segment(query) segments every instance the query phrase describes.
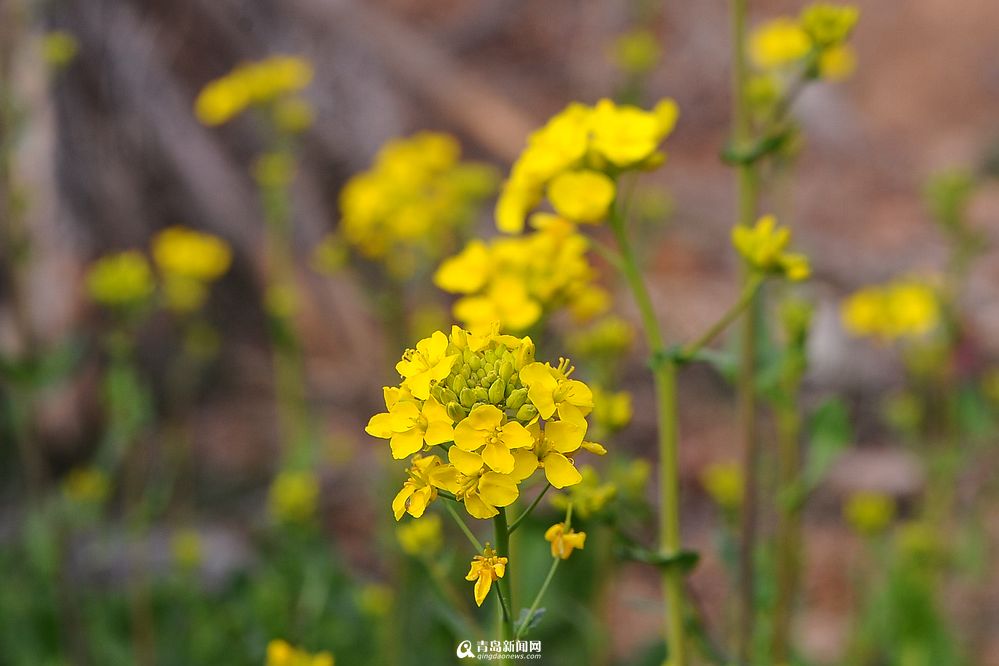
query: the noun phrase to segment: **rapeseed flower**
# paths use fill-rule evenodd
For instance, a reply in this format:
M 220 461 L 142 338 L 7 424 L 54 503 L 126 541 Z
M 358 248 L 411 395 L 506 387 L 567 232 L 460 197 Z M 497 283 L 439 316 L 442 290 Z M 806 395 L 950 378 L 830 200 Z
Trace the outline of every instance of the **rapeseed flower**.
M 41 41 L 42 58 L 46 63 L 55 68 L 64 68 L 74 60 L 79 50 L 79 45 L 77 39 L 72 33 L 62 30 L 54 30 L 45 34 Z
M 545 540 L 551 542 L 551 549 L 552 557 L 564 560 L 569 558 L 574 549 L 578 549 L 583 550 L 586 537 L 586 532 L 577 532 L 570 528 L 567 529 L 564 521 L 553 525 L 547 529 L 544 536 Z
M 382 262 L 393 276 L 408 277 L 418 267 L 432 263 L 456 249 L 458 239 L 474 218 L 481 203 L 495 191 L 497 177 L 491 168 L 481 164 L 461 161 L 460 145 L 452 136 L 443 133 L 421 132 L 410 137 L 390 141 L 379 151 L 371 168 L 351 178 L 340 193 L 341 234 L 347 243 L 366 259 Z
M 216 236 L 180 226 L 173 226 L 157 233 L 152 242 L 152 256 L 159 270 L 163 273 L 205 282 L 215 281 L 228 270 L 232 259 L 232 252 L 228 244 Z
M 508 180 L 504 183 L 496 208 L 497 227 L 503 232 L 517 234 L 523 231 L 528 214 L 540 204 L 545 192 L 556 211 L 573 222 L 598 222 L 605 218 L 616 195 L 615 177 L 623 170 L 651 168 L 661 163 L 665 157 L 658 147 L 672 130 L 679 114 L 673 100 L 662 100 L 651 112 L 629 105 L 618 105 L 604 98 L 594 106 L 572 103 L 529 136 L 526 147 L 512 168 Z
M 252 106 L 271 104 L 285 96 L 297 93 L 309 85 L 313 77 L 313 67 L 305 60 L 294 56 L 279 55 L 241 65 L 225 75 L 206 84 L 195 101 L 195 114 L 204 125 L 213 126 L 224 124 Z
M 436 515 L 429 515 L 423 520 L 413 521 L 402 524 L 396 529 L 396 536 L 402 550 L 410 556 L 424 558 L 431 557 L 441 550 L 443 543 L 443 533 L 441 519 Z
M 913 279 L 903 279 L 883 285 L 867 287 L 852 294 L 842 305 L 841 314 L 844 327 L 853 335 L 873 337 L 885 342 L 908 338 L 915 338 L 925 336 L 937 327 L 941 318 L 941 310 L 938 297 L 933 288 L 926 283 Z
M 311 520 L 316 514 L 319 496 L 319 481 L 315 473 L 307 470 L 291 471 L 282 471 L 271 484 L 268 498 L 270 513 L 282 523 L 302 523 Z
M 616 484 L 611 482 L 602 482 L 595 468 L 589 465 L 585 465 L 579 469 L 581 477 L 580 483 L 570 487 L 566 494 L 555 495 L 551 500 L 552 506 L 565 511 L 571 502 L 574 514 L 584 519 L 588 518 L 600 512 L 618 494 L 618 488 Z
M 799 22 L 789 17 L 778 17 L 762 25 L 751 34 L 749 41 L 749 53 L 755 65 L 763 70 L 779 68 L 800 61 L 811 51 L 812 45 L 809 35 Z
M 791 239 L 791 229 L 778 226 L 776 218 L 770 214 L 760 218 L 754 227 L 736 226 L 732 232 L 732 243 L 745 262 L 753 269 L 765 274 L 777 274 L 794 281 L 806 280 L 810 274 L 810 266 L 806 256 L 786 251 Z
M 882 493 L 867 491 L 863 491 L 854 494 L 848 498 L 843 511 L 846 519 L 850 526 L 858 532 L 865 535 L 872 535 L 882 532 L 891 522 L 894 517 L 896 508 L 894 499 Z
M 86 286 L 91 298 L 102 305 L 123 308 L 138 305 L 146 301 L 154 293 L 155 285 L 152 271 L 146 258 L 138 250 L 128 250 L 103 257 L 90 266 L 86 276 Z
M 814 44 L 820 47 L 828 47 L 835 46 L 844 42 L 849 38 L 859 18 L 859 11 L 856 7 L 847 5 L 836 5 L 824 3 L 816 3 L 803 9 L 800 16 L 800 25 L 811 39 Z
M 622 429 L 630 423 L 633 411 L 631 394 L 626 391 L 610 391 L 594 387 L 593 392 L 593 417 L 597 424 L 608 431 L 614 431 Z
M 334 666 L 335 662 L 331 653 L 323 651 L 312 654 L 304 650 L 294 647 L 282 639 L 270 640 L 267 647 L 266 666 Z
M 646 29 L 637 29 L 619 36 L 613 44 L 612 55 L 615 65 L 621 70 L 630 74 L 642 74 L 653 69 L 661 58 L 661 49 L 658 41 L 653 33 Z
M 419 518 L 441 490 L 454 497 L 474 518 L 489 519 L 520 497 L 519 485 L 541 468 L 552 483 L 560 488 L 577 484 L 581 479 L 572 459 L 580 449 L 600 455 L 607 451 L 597 443 L 584 441 L 587 428 L 586 416 L 592 409 L 592 393 L 585 383 L 571 378 L 572 365 L 565 359 L 556 367 L 535 362 L 532 339 L 500 334 L 498 324 L 478 333 L 454 326 L 448 336 L 439 330 L 407 352 L 398 368 L 403 381 L 396 387 L 384 388 L 387 412 L 375 415 L 368 424 L 368 433 L 389 440 L 395 458 L 413 456 L 407 479 L 391 505 L 397 521 L 406 513 Z M 424 453 L 432 445 L 446 451 L 446 458 Z
M 723 510 L 730 511 L 738 509 L 741 505 L 743 496 L 744 480 L 742 469 L 737 463 L 731 462 L 709 464 L 701 473 L 700 480 L 705 490 L 714 502 Z
M 504 577 L 508 558 L 497 556 L 495 551 L 487 544 L 481 555 L 474 556 L 471 563 L 469 572 L 466 576 L 466 580 L 475 582 L 474 589 L 474 598 L 477 606 L 481 606 L 487 595 L 494 581 Z
M 170 549 L 173 560 L 181 569 L 189 570 L 197 568 L 203 560 L 203 547 L 201 538 L 197 530 L 191 529 L 181 529 L 172 535 L 170 541 Z

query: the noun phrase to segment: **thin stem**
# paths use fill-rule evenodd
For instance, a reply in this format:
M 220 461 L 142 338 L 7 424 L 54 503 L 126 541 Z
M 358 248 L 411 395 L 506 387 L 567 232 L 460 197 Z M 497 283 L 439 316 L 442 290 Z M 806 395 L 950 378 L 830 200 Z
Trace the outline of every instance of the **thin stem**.
M 445 502 L 443 504 L 454 520 L 472 545 L 475 549 L 477 553 L 481 554 L 484 549 L 483 545 L 477 539 L 470 529 L 451 504 Z
M 750 279 L 744 288 L 742 294 L 737 302 L 709 329 L 701 337 L 685 346 L 680 353 L 680 360 L 686 361 L 690 359 L 711 342 L 734 322 L 752 302 L 763 282 L 762 278 L 757 275 Z
M 756 472 L 759 455 L 756 433 L 756 389 L 755 385 L 757 317 L 760 309 L 760 299 L 754 295 L 749 311 L 743 320 L 738 387 L 738 419 L 740 424 L 743 456 L 744 490 L 741 519 L 741 534 L 739 560 L 739 594 L 736 648 L 737 659 L 743 664 L 751 663 L 755 618 L 754 613 L 755 589 L 753 559 L 755 549 L 757 502 Z M 730 0 L 732 55 L 732 89 L 733 107 L 732 126 L 733 142 L 737 149 L 743 150 L 751 139 L 750 113 L 746 95 L 748 73 L 745 49 L 747 0 Z M 737 167 L 737 224 L 750 227 L 756 212 L 757 198 L 757 176 L 753 163 L 740 163 Z M 748 283 L 751 273 L 746 269 L 743 279 Z
M 527 626 L 530 624 L 530 620 L 534 615 L 554 576 L 562 560 L 556 557 L 553 560 L 552 564 L 544 581 L 527 613 L 524 617 L 524 623 L 516 629 L 515 641 L 521 639 Z
M 513 602 L 511 579 L 511 574 L 509 540 L 509 528 L 507 522 L 506 509 L 503 507 L 498 509 L 499 513 L 493 518 L 497 555 L 501 557 L 507 557 L 505 575 L 496 582 L 496 590 L 500 605 L 500 611 L 498 618 L 499 632 L 503 640 L 513 640 L 513 621 L 511 613 Z
M 663 556 L 674 556 L 680 549 L 678 445 L 676 390 L 676 360 L 663 357 L 654 367 L 654 382 L 657 399 L 660 506 L 659 543 Z M 609 221 L 618 242 L 622 259 L 621 270 L 633 294 L 640 313 L 647 344 L 653 356 L 661 356 L 664 349 L 664 341 L 649 294 L 641 275 L 633 249 L 626 232 L 624 219 L 615 206 Z M 665 567 L 662 573 L 662 583 L 666 602 L 664 621 L 670 666 L 684 666 L 686 660 L 683 572 L 677 567 Z
M 549 482 L 522 514 L 511 523 L 508 529 L 508 535 L 512 535 L 513 533 L 528 516 L 529 516 L 552 486 Z

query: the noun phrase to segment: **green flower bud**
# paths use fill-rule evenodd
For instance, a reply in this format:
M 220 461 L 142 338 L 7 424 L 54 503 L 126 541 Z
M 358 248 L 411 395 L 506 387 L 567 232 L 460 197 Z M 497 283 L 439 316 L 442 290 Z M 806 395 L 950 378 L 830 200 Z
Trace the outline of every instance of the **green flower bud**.
M 470 378 L 472 373 L 470 367 L 466 365 L 462 367 L 460 373 L 466 380 Z
M 481 385 L 492 388 L 491 387 L 498 378 L 497 373 L 491 371 L 486 374 L 481 383 Z
M 491 385 L 488 392 L 490 402 L 494 404 L 498 404 L 504 401 L 505 384 L 502 379 L 497 378 Z
M 519 408 L 516 414 L 516 420 L 523 422 L 531 422 L 539 413 L 532 403 L 526 403 Z
M 500 366 L 499 371 L 499 375 L 501 379 L 505 382 L 509 382 L 514 373 L 514 369 L 512 361 L 508 360 L 504 360 Z
M 481 360 L 479 356 L 469 351 L 466 351 L 464 357 L 465 362 L 473 371 L 478 370 L 481 364 Z
M 473 389 L 474 398 L 477 402 L 488 403 L 489 401 L 489 395 L 488 391 L 484 388 L 480 386 Z
M 463 407 L 470 408 L 472 407 L 476 400 L 476 396 L 473 390 L 469 388 L 465 388 L 460 392 L 459 397 L 460 403 Z
M 459 422 L 467 416 L 467 413 L 458 402 L 448 402 L 446 408 L 448 415 L 454 422 Z
M 519 410 L 526 403 L 528 396 L 528 390 L 525 388 L 521 388 L 513 391 L 506 400 L 506 407 L 515 410 Z
M 451 402 L 457 402 L 458 398 L 456 393 L 450 389 L 446 388 L 442 388 L 440 392 L 440 396 L 437 401 L 445 405 Z
M 482 367 L 481 367 L 473 374 L 480 379 L 484 378 L 486 375 L 486 369 Z
M 462 374 L 458 374 L 454 379 L 451 384 L 451 389 L 455 394 L 459 395 L 467 386 L 466 378 Z

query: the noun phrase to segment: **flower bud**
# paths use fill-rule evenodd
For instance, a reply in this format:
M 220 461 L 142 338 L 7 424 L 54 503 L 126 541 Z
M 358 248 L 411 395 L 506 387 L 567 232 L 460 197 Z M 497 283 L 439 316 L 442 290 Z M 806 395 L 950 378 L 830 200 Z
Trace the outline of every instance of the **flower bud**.
M 473 371 L 477 371 L 480 367 L 481 363 L 481 360 L 479 356 L 470 351 L 465 351 L 464 358 L 465 362 Z
M 451 390 L 447 388 L 441 388 L 439 393 L 438 402 L 445 405 L 451 402 L 457 402 L 458 400 L 457 394 Z
M 456 395 L 460 395 L 462 391 L 467 387 L 466 379 L 462 374 L 458 374 L 452 381 L 451 385 L 451 389 Z
M 490 385 L 488 392 L 489 401 L 494 404 L 498 404 L 503 402 L 505 390 L 506 386 L 502 379 L 498 378 Z
M 491 387 L 495 381 L 497 381 L 498 377 L 497 373 L 491 371 L 486 374 L 481 383 L 484 386 Z
M 446 410 L 448 415 L 454 422 L 458 422 L 464 419 L 467 415 L 467 413 L 459 403 L 454 401 L 447 403 Z
M 527 422 L 531 421 L 538 416 L 538 412 L 534 405 L 529 403 L 525 403 L 517 410 L 516 418 L 518 421 Z
M 509 382 L 514 372 L 514 368 L 512 362 L 509 360 L 504 360 L 499 369 L 499 375 L 501 379 L 505 382 Z
M 466 365 L 461 368 L 460 373 L 466 380 L 470 378 L 472 374 L 470 367 Z
M 489 394 L 487 390 L 480 386 L 473 389 L 474 398 L 477 402 L 488 403 L 489 401 Z
M 470 408 L 472 407 L 476 400 L 476 396 L 472 389 L 466 388 L 459 392 L 459 397 L 460 403 L 463 407 Z
M 506 404 L 507 408 L 515 410 L 518 410 L 526 403 L 528 395 L 528 389 L 524 388 L 520 388 L 513 391 L 507 399 Z

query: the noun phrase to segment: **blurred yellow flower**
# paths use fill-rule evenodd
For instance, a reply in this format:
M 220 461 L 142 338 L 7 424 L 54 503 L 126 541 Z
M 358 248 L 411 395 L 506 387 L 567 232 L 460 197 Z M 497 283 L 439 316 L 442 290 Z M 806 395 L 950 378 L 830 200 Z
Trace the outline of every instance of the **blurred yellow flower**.
M 854 494 L 849 497 L 844 507 L 844 516 L 850 526 L 858 532 L 865 535 L 872 535 L 883 531 L 891 522 L 895 514 L 896 506 L 893 498 L 885 494 L 877 492 L 862 491 Z
M 808 260 L 804 255 L 786 252 L 791 240 L 791 230 L 785 227 L 778 227 L 776 218 L 770 214 L 760 218 L 754 227 L 736 226 L 732 232 L 732 244 L 749 266 L 763 273 L 774 273 L 782 275 L 793 281 L 806 280 L 810 275 L 810 268 Z
M 206 282 L 217 280 L 228 270 L 232 259 L 232 252 L 228 244 L 216 236 L 180 226 L 172 226 L 157 233 L 152 242 L 152 256 L 159 270 L 165 274 Z
M 630 423 L 632 416 L 632 395 L 626 391 L 608 391 L 595 387 L 593 391 L 593 415 L 596 422 L 605 429 L 611 431 L 619 430 L 625 427 Z
M 803 9 L 800 16 L 800 23 L 803 29 L 816 45 L 824 48 L 840 44 L 849 38 L 859 18 L 859 11 L 856 7 L 849 5 L 836 5 L 824 3 L 815 3 Z
M 655 35 L 649 30 L 640 28 L 621 35 L 615 40 L 612 50 L 613 61 L 618 68 L 629 74 L 641 74 L 652 70 L 657 64 L 661 57 L 661 48 Z
M 394 601 L 394 593 L 392 588 L 388 585 L 381 583 L 367 583 L 362 586 L 357 595 L 358 606 L 366 614 L 375 618 L 384 618 L 391 612 Z
M 100 504 L 108 497 L 110 490 L 110 482 L 106 474 L 101 470 L 95 467 L 79 467 L 71 470 L 63 480 L 62 485 L 63 492 L 70 500 L 82 504 Z
M 283 96 L 298 92 L 306 87 L 313 78 L 312 65 L 302 58 L 278 54 L 260 61 L 242 64 L 224 76 L 207 83 L 195 100 L 195 114 L 202 123 L 209 126 L 221 125 L 238 115 L 251 106 L 271 103 Z
M 703 487 L 714 502 L 723 509 L 730 511 L 737 509 L 741 506 L 744 486 L 744 478 L 741 466 L 734 462 L 720 462 L 710 464 L 701 472 L 700 479 Z
M 841 81 L 849 77 L 856 68 L 856 56 L 854 51 L 849 45 L 839 45 L 822 50 L 818 60 L 819 73 L 822 78 L 832 81 Z
M 123 307 L 137 305 L 148 299 L 155 289 L 152 271 L 146 258 L 137 250 L 128 250 L 119 253 L 105 256 L 98 260 L 89 268 L 86 278 L 86 285 L 91 297 L 101 305 Z
M 842 305 L 841 312 L 844 327 L 853 335 L 874 337 L 886 342 L 904 338 L 924 336 L 938 326 L 941 317 L 939 300 L 933 288 L 927 284 L 914 279 L 903 279 L 883 285 L 866 287 L 852 294 Z
M 43 36 L 41 45 L 42 57 L 46 63 L 55 68 L 62 68 L 71 63 L 78 53 L 79 47 L 78 41 L 70 32 L 62 30 L 54 30 Z
M 427 515 L 424 519 L 413 521 L 399 525 L 396 529 L 396 536 L 402 550 L 407 554 L 414 557 L 425 558 L 435 555 L 443 547 L 443 533 L 441 520 L 438 515 Z
M 603 173 L 587 170 L 562 172 L 548 184 L 548 197 L 557 213 L 570 221 L 595 223 L 604 219 L 615 196 L 615 186 L 613 181 Z
M 600 512 L 616 495 L 618 491 L 616 484 L 609 482 L 601 483 L 598 473 L 594 467 L 587 465 L 580 468 L 581 482 L 568 488 L 567 494 L 558 494 L 551 498 L 551 505 L 562 510 L 566 510 L 571 502 L 574 514 L 584 519 L 588 518 Z
M 800 61 L 810 52 L 812 45 L 808 34 L 798 21 L 787 17 L 779 17 L 768 22 L 759 27 L 749 37 L 749 53 L 755 65 L 763 70 L 779 68 Z
M 289 97 L 278 101 L 275 105 L 273 111 L 273 122 L 278 129 L 289 134 L 297 134 L 303 132 L 313 125 L 314 119 L 314 111 L 312 105 L 306 100 L 300 97 Z
M 334 659 L 331 653 L 323 651 L 312 654 L 304 650 L 293 647 L 285 641 L 280 639 L 270 640 L 267 647 L 266 666 L 334 666 Z
M 310 521 L 315 515 L 318 507 L 319 491 L 319 481 L 315 473 L 305 470 L 294 471 L 290 470 L 281 472 L 272 483 L 269 494 L 269 507 L 271 514 L 281 522 L 288 523 L 300 523 Z
M 568 559 L 574 549 L 578 549 L 583 550 L 586 537 L 586 532 L 575 532 L 572 528 L 566 529 L 564 521 L 553 525 L 547 529 L 544 536 L 545 540 L 551 542 L 551 553 L 553 558 L 558 558 L 563 560 Z
M 170 550 L 174 561 L 181 569 L 193 569 L 199 566 L 202 561 L 203 555 L 202 541 L 197 530 L 191 529 L 177 530 L 171 537 Z
M 487 544 L 482 554 L 474 556 L 466 580 L 475 581 L 474 590 L 474 596 L 477 606 L 481 606 L 489 591 L 494 581 L 504 577 L 508 557 L 498 557 L 495 551 Z

